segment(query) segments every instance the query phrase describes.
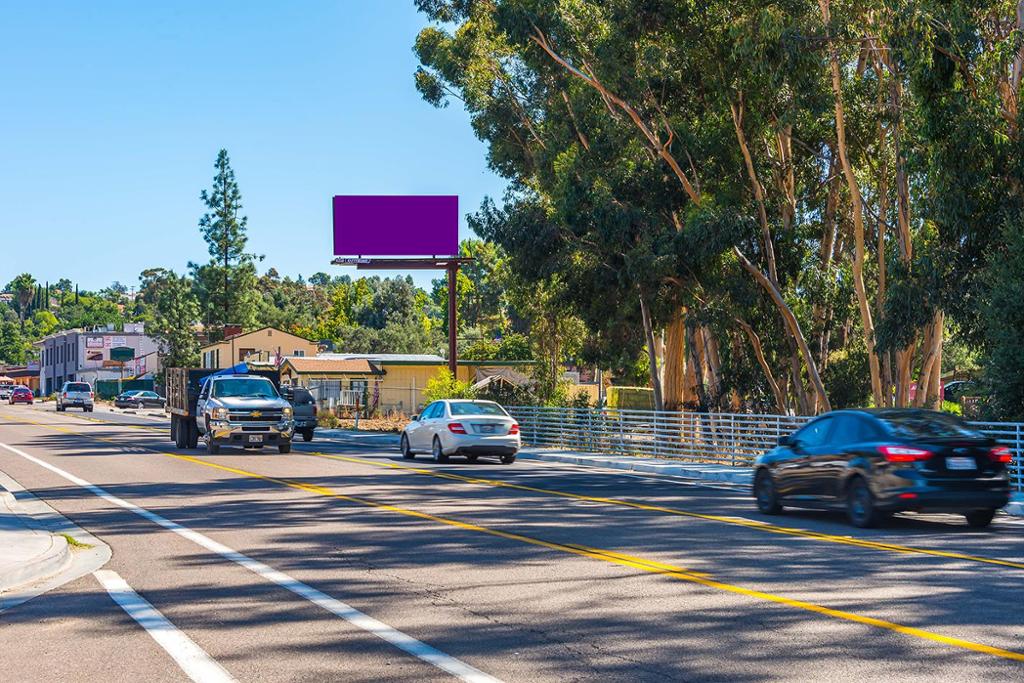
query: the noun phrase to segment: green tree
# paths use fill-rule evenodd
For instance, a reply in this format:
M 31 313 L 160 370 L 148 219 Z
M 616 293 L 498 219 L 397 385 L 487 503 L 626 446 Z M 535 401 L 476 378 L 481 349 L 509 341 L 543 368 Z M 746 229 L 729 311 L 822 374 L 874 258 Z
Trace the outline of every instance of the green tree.
M 16 365 L 24 364 L 26 358 L 26 342 L 21 332 L 21 328 L 17 322 L 5 320 L 0 323 L 0 363 Z
M 240 190 L 226 150 L 221 148 L 214 165 L 216 171 L 210 191 L 203 190 L 200 195 L 208 210 L 199 220 L 200 231 L 207 244 L 211 259 L 206 265 L 190 264 L 197 294 L 203 309 L 205 323 L 213 339 L 223 337 L 225 324 L 235 324 L 250 328 L 256 319 L 256 290 L 255 255 L 246 252 L 247 236 L 247 217 L 241 215 L 242 201 Z
M 27 273 L 22 273 L 7 285 L 6 290 L 13 294 L 22 329 L 24 329 L 24 323 L 28 313 L 37 284 L 31 274 Z
M 155 318 L 148 331 L 160 341 L 161 367 L 193 367 L 199 364 L 199 346 L 193 327 L 200 317 L 200 306 L 193 292 L 192 283 L 185 277 L 179 277 L 172 271 L 168 271 L 164 276 L 155 305 Z

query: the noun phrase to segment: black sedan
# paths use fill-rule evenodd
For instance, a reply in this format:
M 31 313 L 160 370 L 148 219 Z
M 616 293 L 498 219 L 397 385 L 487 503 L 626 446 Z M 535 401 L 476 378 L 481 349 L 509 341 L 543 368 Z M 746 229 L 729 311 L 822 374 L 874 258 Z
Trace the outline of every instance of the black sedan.
M 1009 501 L 1010 489 L 1007 467 L 1014 459 L 1009 449 L 976 431 L 958 417 L 946 413 L 917 409 L 840 410 L 818 417 L 793 434 L 779 439 L 779 446 L 756 460 L 753 494 L 762 513 L 777 514 L 786 506 L 820 509 L 844 509 L 852 525 L 865 528 L 882 523 L 896 511 L 952 512 L 964 514 L 970 527 L 986 527 L 998 509 Z
M 167 400 L 152 391 L 133 390 L 124 392 L 115 397 L 114 403 L 115 407 L 122 408 L 143 408 L 147 407 L 164 408 Z

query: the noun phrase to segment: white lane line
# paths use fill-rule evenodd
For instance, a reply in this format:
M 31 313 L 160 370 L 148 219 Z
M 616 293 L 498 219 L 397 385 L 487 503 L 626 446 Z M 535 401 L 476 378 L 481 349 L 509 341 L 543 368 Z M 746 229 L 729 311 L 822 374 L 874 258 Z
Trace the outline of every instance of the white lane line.
M 198 683 L 231 683 L 236 680 L 219 664 L 215 661 L 186 635 L 179 630 L 160 612 L 150 603 L 139 595 L 115 572 L 108 570 L 97 570 L 93 575 L 118 605 L 147 631 L 150 636 L 170 655 L 189 678 Z
M 476 683 L 500 683 L 500 679 L 495 678 L 400 631 L 288 575 L 228 547 L 204 535 L 109 493 L 104 489 L 14 447 L 0 442 L 1 447 L 38 465 L 89 491 L 100 498 L 134 513 L 192 542 L 242 566 L 263 578 L 275 583 L 317 605 L 331 613 L 418 658 L 465 681 Z

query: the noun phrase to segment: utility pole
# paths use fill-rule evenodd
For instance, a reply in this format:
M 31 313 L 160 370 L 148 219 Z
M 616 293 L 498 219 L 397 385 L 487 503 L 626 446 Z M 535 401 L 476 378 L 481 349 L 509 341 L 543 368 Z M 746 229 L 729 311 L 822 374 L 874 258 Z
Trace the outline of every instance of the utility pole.
M 459 265 L 458 260 L 453 260 L 448 263 L 447 272 L 448 307 L 448 366 L 453 378 L 457 378 L 457 311 L 456 288 Z

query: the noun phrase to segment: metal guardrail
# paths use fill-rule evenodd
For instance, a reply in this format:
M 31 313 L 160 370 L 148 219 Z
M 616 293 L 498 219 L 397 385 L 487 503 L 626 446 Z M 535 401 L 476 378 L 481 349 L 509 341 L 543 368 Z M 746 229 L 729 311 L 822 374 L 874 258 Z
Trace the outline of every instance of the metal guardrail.
M 555 446 L 573 450 L 696 461 L 733 466 L 750 466 L 757 456 L 774 447 L 779 437 L 791 433 L 811 419 L 803 416 L 655 411 L 632 410 L 514 406 L 507 409 L 519 423 L 524 442 L 536 446 Z M 1024 423 L 970 422 L 975 429 L 992 437 L 1012 450 L 1015 461 L 1009 466 L 1014 490 L 1024 491 Z

